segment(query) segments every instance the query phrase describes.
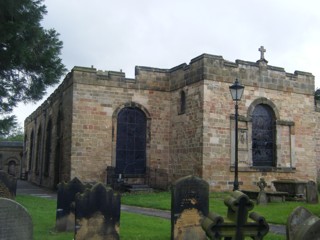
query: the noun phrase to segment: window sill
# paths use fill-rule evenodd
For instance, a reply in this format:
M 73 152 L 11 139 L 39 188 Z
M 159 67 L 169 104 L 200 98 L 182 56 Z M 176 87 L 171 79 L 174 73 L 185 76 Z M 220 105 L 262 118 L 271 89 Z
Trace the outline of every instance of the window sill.
M 286 173 L 294 173 L 296 172 L 296 168 L 284 167 L 264 167 L 258 166 L 260 167 L 251 166 L 253 167 L 238 167 L 238 171 L 241 172 L 269 172 Z M 234 166 L 231 166 L 230 169 L 231 172 L 234 172 Z

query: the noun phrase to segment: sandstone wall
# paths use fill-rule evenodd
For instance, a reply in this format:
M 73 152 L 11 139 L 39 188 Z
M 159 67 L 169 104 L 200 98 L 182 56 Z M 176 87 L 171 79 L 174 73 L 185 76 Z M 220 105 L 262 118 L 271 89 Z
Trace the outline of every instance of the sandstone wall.
M 129 79 L 121 79 L 117 82 L 109 81 L 110 73 L 97 75 L 95 70 L 80 68 L 73 70 L 74 91 L 73 100 L 72 143 L 71 160 L 72 164 L 71 171 L 71 177 L 77 177 L 86 181 L 105 181 L 106 177 L 106 166 L 116 166 L 116 158 L 115 154 L 116 144 L 116 134 L 117 113 L 123 108 L 127 106 L 135 106 L 144 111 L 148 119 L 147 128 L 147 166 L 154 169 L 155 168 L 168 170 L 169 156 L 169 135 L 170 127 L 169 123 L 170 111 L 170 93 L 160 90 L 165 88 L 162 80 L 160 74 L 155 73 L 154 77 L 146 78 L 141 70 L 138 77 L 141 82 L 137 82 Z M 117 77 L 121 78 L 121 73 L 118 73 Z M 156 91 L 152 88 L 161 89 Z M 149 85 L 148 81 L 152 81 Z
M 71 133 L 72 103 L 72 97 L 73 93 L 72 88 L 72 82 L 69 75 L 67 75 L 64 81 L 50 97 L 34 112 L 26 119 L 24 125 L 25 131 L 24 150 L 23 165 L 26 170 L 29 182 L 30 181 L 46 187 L 55 188 L 60 181 L 70 181 L 70 161 L 71 151 L 70 153 Z M 45 170 L 45 165 L 48 164 L 47 173 Z M 49 122 L 51 122 L 51 128 L 49 129 Z
M 57 182 L 75 177 L 87 182 L 106 181 L 106 167 L 115 165 L 116 158 L 115 154 L 117 130 L 117 114 L 125 107 L 139 107 L 147 116 L 147 166 L 150 173 L 150 182 L 155 183 L 159 180 L 160 174 L 163 181 L 171 182 L 180 177 L 191 174 L 202 177 L 209 182 L 211 190 L 231 190 L 234 176 L 234 103 L 231 99 L 229 87 L 237 78 L 245 87 L 244 95 L 239 103 L 239 135 L 244 139 L 239 148 L 239 180 L 244 188 L 254 188 L 260 177 L 264 177 L 270 187 L 272 180 L 283 178 L 293 178 L 301 180 L 315 180 L 319 167 L 319 112 L 314 110 L 314 78 L 312 74 L 299 71 L 287 74 L 284 69 L 267 65 L 267 61 L 248 62 L 240 60 L 229 62 L 218 56 L 204 54 L 191 60 L 189 64 L 183 64 L 170 69 L 162 69 L 137 66 L 135 79 L 126 78 L 124 72 L 98 71 L 94 68 L 75 67 L 68 75 L 56 91 L 45 101 L 43 105 L 28 117 L 25 122 L 26 133 L 24 163 L 30 170 L 29 179 L 41 185 L 54 186 Z M 276 166 L 269 168 L 257 168 L 252 166 L 252 125 L 251 114 L 256 104 L 267 104 L 274 110 L 276 125 Z M 45 145 L 48 133 L 47 128 L 51 120 L 52 126 L 50 155 Z M 181 112 L 181 91 L 185 93 L 185 111 Z M 43 171 L 46 161 L 50 162 L 49 173 Z M 35 167 L 37 158 L 39 165 L 38 174 Z M 42 133 L 38 138 L 39 128 Z

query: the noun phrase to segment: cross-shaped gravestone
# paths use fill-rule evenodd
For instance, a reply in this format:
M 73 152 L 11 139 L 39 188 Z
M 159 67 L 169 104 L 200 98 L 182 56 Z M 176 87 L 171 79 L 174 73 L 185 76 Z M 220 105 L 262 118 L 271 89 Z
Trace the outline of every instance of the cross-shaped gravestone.
M 224 223 L 224 219 L 220 216 L 214 213 L 209 213 L 202 223 L 202 227 L 206 232 L 207 236 L 211 239 L 221 239 L 223 238 L 229 240 L 242 240 L 246 237 L 251 237 L 254 239 L 262 239 L 267 234 L 269 230 L 269 226 L 263 217 L 254 212 L 250 212 L 248 220 L 248 215 L 249 211 L 253 209 L 254 204 L 245 194 L 239 191 L 234 191 L 231 196 L 225 199 L 224 203 L 228 208 L 227 219 Z
M 264 190 L 267 185 L 267 184 L 264 179 L 265 178 L 261 178 L 259 182 L 257 183 L 257 187 L 258 186 L 260 190 L 257 198 L 257 204 L 267 204 L 268 201 L 266 192 L 264 191 L 266 190 Z
M 261 60 L 265 59 L 264 56 L 265 51 L 266 53 L 266 49 L 262 46 L 257 50 L 259 50 L 261 54 L 260 59 Z

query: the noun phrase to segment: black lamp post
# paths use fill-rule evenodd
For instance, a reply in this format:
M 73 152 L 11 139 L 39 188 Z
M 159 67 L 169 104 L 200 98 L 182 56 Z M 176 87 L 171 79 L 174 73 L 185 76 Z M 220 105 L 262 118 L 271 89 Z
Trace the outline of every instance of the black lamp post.
M 235 173 L 234 180 L 233 191 L 238 190 L 239 190 L 238 173 L 238 101 L 240 101 L 244 90 L 244 86 L 239 83 L 238 79 L 236 79 L 233 85 L 232 84 L 229 88 L 233 101 L 235 101 Z

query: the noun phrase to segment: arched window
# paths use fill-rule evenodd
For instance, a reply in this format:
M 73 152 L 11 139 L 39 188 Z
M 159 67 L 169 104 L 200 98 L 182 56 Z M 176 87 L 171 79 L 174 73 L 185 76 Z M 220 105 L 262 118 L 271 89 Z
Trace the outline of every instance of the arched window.
M 37 138 L 37 146 L 36 150 L 37 152 L 36 156 L 35 169 L 36 174 L 39 174 L 39 164 L 41 153 L 41 146 L 42 141 L 41 136 L 42 136 L 41 131 L 41 124 L 38 129 Z
M 272 167 L 276 165 L 276 135 L 275 131 L 276 129 L 275 120 L 275 116 L 274 112 L 271 107 L 265 104 L 259 104 L 255 106 L 255 107 L 252 113 L 252 156 L 253 166 Z
M 184 114 L 186 109 L 186 98 L 185 91 L 182 90 L 180 93 L 180 110 L 179 114 Z
M 12 161 L 9 161 L 8 166 L 8 174 L 14 176 L 16 175 L 16 162 L 14 160 L 10 160 Z
M 54 169 L 54 186 L 55 190 L 58 184 L 62 179 L 62 173 L 61 169 L 63 160 L 63 130 L 64 126 L 62 110 L 61 109 L 62 107 L 60 106 L 56 122 L 56 131 L 55 142 L 56 146 L 54 152 L 55 150 Z
M 33 130 L 32 130 L 30 138 L 29 147 L 29 158 L 28 171 L 31 171 L 32 167 L 32 163 L 33 151 L 34 138 L 34 134 Z
M 115 174 L 144 174 L 146 170 L 146 116 L 143 111 L 136 107 L 124 107 L 119 113 L 117 119 L 117 131 L 116 154 L 116 163 Z
M 51 119 L 50 119 L 47 126 L 46 133 L 46 143 L 45 148 L 46 146 L 45 153 L 45 157 L 44 174 L 46 176 L 50 175 L 49 174 L 50 159 L 51 153 L 51 146 L 52 140 L 51 142 L 52 134 L 52 123 Z

